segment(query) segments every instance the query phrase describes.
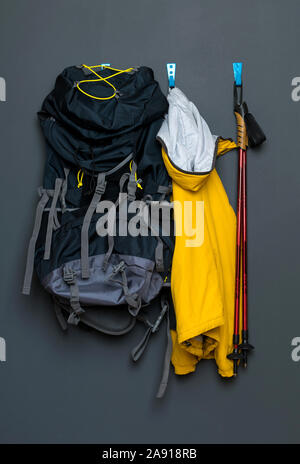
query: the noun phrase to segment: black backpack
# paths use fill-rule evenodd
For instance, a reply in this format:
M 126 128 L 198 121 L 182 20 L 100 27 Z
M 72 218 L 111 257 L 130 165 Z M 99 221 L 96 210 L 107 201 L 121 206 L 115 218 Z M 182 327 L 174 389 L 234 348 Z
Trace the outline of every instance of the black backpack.
M 145 336 L 132 352 L 132 358 L 136 360 L 140 358 L 152 333 L 156 332 L 164 316 L 167 321 L 168 341 L 163 378 L 158 395 L 163 395 L 167 381 L 171 352 L 171 342 L 169 330 L 169 280 L 174 243 L 173 222 L 168 236 L 164 234 L 161 212 L 153 227 L 151 216 L 153 206 L 172 213 L 170 204 L 171 184 L 162 160 L 161 147 L 155 138 L 169 105 L 154 78 L 152 69 L 146 67 L 134 68 L 121 72 L 107 67 L 88 67 L 83 65 L 66 68 L 57 78 L 54 90 L 47 96 L 38 115 L 46 143 L 46 161 L 43 184 L 38 190 L 40 198 L 37 208 L 33 232 L 29 245 L 23 293 L 29 295 L 34 267 L 42 285 L 52 296 L 57 317 L 63 329 L 67 329 L 67 323 L 75 325 L 81 323 L 107 334 L 120 335 L 131 331 L 138 319 L 146 325 Z M 134 236 L 124 232 L 130 224 L 136 231 L 140 225 L 144 232 Z M 152 312 L 152 302 L 161 299 L 160 312 Z M 130 211 L 138 203 L 138 213 Z M 144 220 L 146 212 L 150 221 Z M 106 227 L 110 219 L 110 230 Z M 127 217 L 122 213 L 127 210 Z

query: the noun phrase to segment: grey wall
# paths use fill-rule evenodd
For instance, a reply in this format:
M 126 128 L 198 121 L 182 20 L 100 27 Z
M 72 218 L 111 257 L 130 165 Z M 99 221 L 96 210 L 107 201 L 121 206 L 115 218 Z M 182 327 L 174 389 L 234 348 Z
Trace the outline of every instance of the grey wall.
M 0 74 L 7 82 L 7 103 L 0 102 L 1 165 L 0 170 L 1 225 L 0 334 L 7 341 L 7 363 L 0 362 L 0 439 L 2 443 L 25 442 L 175 443 L 270 442 L 299 443 L 299 385 L 300 364 L 291 361 L 291 339 L 300 334 L 299 287 L 299 217 L 300 185 L 299 122 L 300 104 L 291 100 L 291 79 L 300 74 L 298 41 L 300 6 L 299 1 L 255 0 L 249 2 L 213 0 L 106 1 L 100 0 L 2 0 L 0 8 Z M 53 86 L 56 75 L 65 67 L 74 64 L 108 62 L 120 67 L 145 64 L 151 67 L 165 92 L 167 88 L 165 62 L 177 61 L 177 84 L 195 103 L 215 133 L 235 137 L 235 125 L 232 113 L 232 60 L 245 62 L 244 82 L 246 95 L 268 136 L 268 143 L 258 151 L 249 155 L 249 296 L 251 333 L 256 349 L 250 360 L 248 369 L 233 382 L 224 382 L 218 376 L 213 362 L 201 362 L 195 374 L 182 378 L 172 375 L 166 397 L 161 402 L 153 399 L 161 371 L 165 340 L 164 330 L 158 334 L 139 365 L 131 365 L 129 351 L 142 333 L 141 329 L 126 337 L 115 339 L 74 329 L 65 334 L 58 327 L 49 298 L 35 280 L 31 297 L 23 297 L 20 292 L 25 262 L 25 251 L 31 231 L 36 201 L 36 187 L 40 184 L 44 159 L 44 149 L 36 118 L 43 99 Z M 237 154 L 232 153 L 218 161 L 218 169 L 231 201 L 235 205 Z

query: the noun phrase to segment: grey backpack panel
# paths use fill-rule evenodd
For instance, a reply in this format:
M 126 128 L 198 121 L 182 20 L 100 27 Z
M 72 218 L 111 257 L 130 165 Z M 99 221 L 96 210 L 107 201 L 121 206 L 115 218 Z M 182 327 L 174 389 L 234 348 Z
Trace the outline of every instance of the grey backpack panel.
M 115 306 L 127 304 L 124 291 L 124 284 L 122 279 L 120 263 L 124 263 L 124 271 L 126 275 L 127 284 L 129 295 L 137 294 L 141 299 L 143 303 L 147 303 L 154 299 L 159 293 L 163 285 L 163 279 L 155 270 L 155 262 L 145 258 L 134 256 L 112 254 L 109 262 L 105 271 L 103 269 L 103 263 L 105 258 L 105 254 L 89 257 L 90 275 L 89 279 L 82 279 L 81 274 L 81 264 L 80 259 L 68 262 L 67 266 L 76 274 L 76 280 L 80 296 L 80 301 L 82 305 L 93 306 Z M 46 290 L 55 296 L 70 299 L 70 290 L 69 285 L 65 282 L 63 274 L 63 266 L 46 275 L 42 283 Z

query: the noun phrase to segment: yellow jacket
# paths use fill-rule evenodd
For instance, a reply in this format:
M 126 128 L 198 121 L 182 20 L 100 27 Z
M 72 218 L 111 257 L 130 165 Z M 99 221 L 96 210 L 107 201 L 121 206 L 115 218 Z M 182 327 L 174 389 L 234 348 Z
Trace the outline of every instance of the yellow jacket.
M 230 378 L 233 374 L 233 363 L 226 357 L 232 350 L 234 306 L 235 240 L 236 218 L 221 181 L 214 167 L 216 156 L 236 148 L 235 142 L 212 135 L 206 123 L 196 108 L 177 87 L 169 91 L 169 112 L 156 138 L 162 143 L 162 154 L 166 168 L 172 180 L 176 235 L 171 277 L 171 288 L 176 318 L 176 331 L 171 331 L 173 343 L 172 361 L 176 374 L 186 374 L 194 371 L 199 360 L 214 358 L 218 367 L 219 375 Z

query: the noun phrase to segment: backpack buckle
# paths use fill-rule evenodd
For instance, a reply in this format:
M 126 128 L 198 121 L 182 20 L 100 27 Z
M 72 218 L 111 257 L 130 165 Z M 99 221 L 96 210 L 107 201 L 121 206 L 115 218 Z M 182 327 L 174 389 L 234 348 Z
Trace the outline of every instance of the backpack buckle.
M 153 333 L 157 332 L 163 319 L 163 318 L 169 309 L 169 304 L 167 299 L 166 298 L 162 298 L 161 304 L 162 308 L 160 313 L 152 328 L 151 332 Z
M 122 261 L 118 264 L 113 266 L 113 275 L 115 275 L 119 273 L 120 272 L 126 271 L 125 270 L 125 266 L 126 268 L 124 261 Z
M 80 321 L 80 316 L 78 315 L 85 312 L 85 311 L 81 309 L 79 310 L 73 311 L 69 316 L 67 322 L 72 325 L 78 325 Z
M 68 268 L 64 267 L 63 272 L 63 278 L 65 282 L 69 285 L 72 285 L 74 282 L 75 274 L 73 270 Z
M 97 185 L 95 191 L 95 193 L 99 195 L 103 195 L 105 191 L 106 187 L 106 181 L 102 183 Z

